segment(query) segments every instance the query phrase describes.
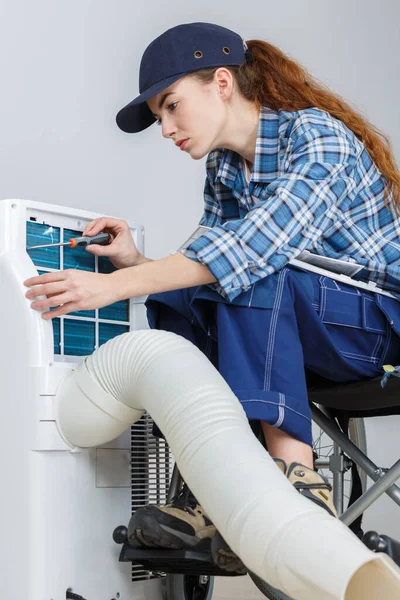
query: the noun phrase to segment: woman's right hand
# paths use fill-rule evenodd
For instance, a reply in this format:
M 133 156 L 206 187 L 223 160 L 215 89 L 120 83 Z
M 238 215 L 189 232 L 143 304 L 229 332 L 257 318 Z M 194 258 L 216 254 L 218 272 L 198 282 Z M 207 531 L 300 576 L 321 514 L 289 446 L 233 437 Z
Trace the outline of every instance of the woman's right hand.
M 91 244 L 86 247 L 86 251 L 98 256 L 104 256 L 108 257 L 115 267 L 119 269 L 136 265 L 140 263 L 143 256 L 138 250 L 133 239 L 128 223 L 125 220 L 108 217 L 100 217 L 90 222 L 86 227 L 82 234 L 85 236 L 93 236 L 101 232 L 110 233 L 113 238 L 111 243 L 105 246 L 97 244 Z

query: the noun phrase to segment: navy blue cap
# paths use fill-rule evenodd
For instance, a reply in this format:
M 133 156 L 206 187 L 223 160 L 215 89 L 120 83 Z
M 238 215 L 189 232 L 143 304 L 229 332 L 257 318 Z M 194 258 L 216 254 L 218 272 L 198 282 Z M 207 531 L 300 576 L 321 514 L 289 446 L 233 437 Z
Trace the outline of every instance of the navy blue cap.
M 140 95 L 119 111 L 116 118 L 118 127 L 129 134 L 141 131 L 153 124 L 155 120 L 146 102 L 185 75 L 206 68 L 240 65 L 246 61 L 245 54 L 247 47 L 241 36 L 230 30 L 214 24 L 206 23 L 182 24 L 168 30 L 154 40 L 146 49 L 141 60 L 139 78 L 139 87 Z

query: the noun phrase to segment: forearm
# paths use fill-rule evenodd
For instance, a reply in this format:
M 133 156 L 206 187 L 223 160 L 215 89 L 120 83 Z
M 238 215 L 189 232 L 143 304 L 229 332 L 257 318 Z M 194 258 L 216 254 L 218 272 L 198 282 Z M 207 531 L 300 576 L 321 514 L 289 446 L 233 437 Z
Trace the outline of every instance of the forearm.
M 157 260 L 146 259 L 146 261 L 136 266 L 117 270 L 110 275 L 114 280 L 113 284 L 115 287 L 119 300 L 179 289 L 201 285 L 216 282 L 216 279 L 206 266 L 188 258 L 182 254 L 178 253 L 171 256 Z
M 150 262 L 154 262 L 154 259 L 152 259 L 148 258 L 141 254 L 140 256 L 135 263 L 134 267 L 135 266 L 136 266 Z

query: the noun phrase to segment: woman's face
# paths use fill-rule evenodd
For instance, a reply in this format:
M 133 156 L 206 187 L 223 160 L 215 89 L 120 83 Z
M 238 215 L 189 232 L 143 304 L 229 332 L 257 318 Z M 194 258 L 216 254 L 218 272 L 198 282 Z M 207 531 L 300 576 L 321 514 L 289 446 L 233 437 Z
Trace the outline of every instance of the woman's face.
M 203 83 L 190 76 L 185 76 L 152 98 L 147 102 L 150 109 L 162 128 L 162 135 L 173 140 L 175 144 L 178 144 L 181 150 L 189 153 L 192 158 L 197 160 L 202 158 L 215 148 L 221 147 L 222 133 L 227 121 L 227 108 L 225 100 L 231 95 L 232 77 L 228 70 L 221 68 L 215 73 L 214 80 L 210 83 Z

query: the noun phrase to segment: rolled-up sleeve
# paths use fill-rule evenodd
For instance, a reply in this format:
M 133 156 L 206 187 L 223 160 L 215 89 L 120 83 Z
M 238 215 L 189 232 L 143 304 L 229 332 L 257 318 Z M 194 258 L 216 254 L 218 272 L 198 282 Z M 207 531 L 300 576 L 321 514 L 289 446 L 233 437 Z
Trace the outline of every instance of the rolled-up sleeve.
M 252 284 L 285 266 L 288 262 L 323 236 L 324 232 L 335 224 L 335 213 L 340 203 L 349 201 L 357 186 L 353 173 L 356 160 L 356 151 L 350 140 L 330 128 L 308 128 L 296 136 L 288 153 L 282 174 L 270 184 L 266 184 L 259 201 L 244 218 L 214 225 L 215 219 L 205 212 L 202 221 L 213 228 L 197 239 L 183 252 L 187 257 L 206 265 L 218 281 L 210 285 L 229 301 L 248 289 Z M 208 195 L 212 193 L 210 181 L 208 183 Z

